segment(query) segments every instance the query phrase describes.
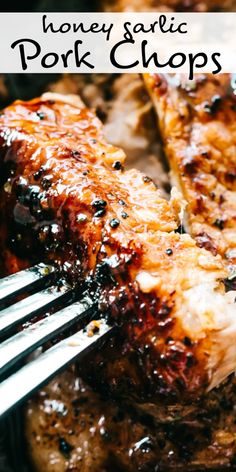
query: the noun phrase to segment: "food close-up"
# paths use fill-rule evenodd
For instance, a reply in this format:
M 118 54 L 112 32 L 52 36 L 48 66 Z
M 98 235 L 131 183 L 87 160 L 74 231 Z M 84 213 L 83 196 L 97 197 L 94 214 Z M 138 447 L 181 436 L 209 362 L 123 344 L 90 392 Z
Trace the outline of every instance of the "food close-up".
M 5 416 L 4 405 L 0 405 L 3 418 L 0 422 L 0 472 L 215 472 L 236 470 L 236 110 L 236 76 L 231 73 L 196 73 L 191 81 L 184 73 L 128 73 L 0 74 L 0 284 L 0 379 L 5 392 L 9 374 L 29 376 L 32 387 L 12 381 L 6 404 L 17 403 L 17 395 L 25 399 Z M 235 12 L 235 0 L 155 0 L 105 1 L 83 2 L 34 2 L 30 7 L 26 1 L 21 10 L 44 11 L 146 12 Z

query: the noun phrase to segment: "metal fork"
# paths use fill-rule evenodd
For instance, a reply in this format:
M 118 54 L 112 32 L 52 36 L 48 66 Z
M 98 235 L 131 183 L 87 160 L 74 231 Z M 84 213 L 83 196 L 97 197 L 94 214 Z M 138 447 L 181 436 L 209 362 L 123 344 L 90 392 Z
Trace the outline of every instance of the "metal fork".
M 103 341 L 113 330 L 103 318 L 99 318 L 97 306 L 86 292 L 81 299 L 75 301 L 75 294 L 72 288 L 65 284 L 60 288 L 57 283 L 57 272 L 55 267 L 41 264 L 32 267 L 0 280 L 0 335 L 0 380 L 0 418 L 16 406 L 70 363 L 76 359 L 80 361 L 83 355 Z M 79 324 L 81 328 L 78 332 L 61 340 L 54 339 L 65 331 Z M 46 344 L 49 340 L 55 340 L 55 344 L 44 351 L 39 353 L 35 349 Z M 26 358 L 33 351 L 37 352 L 37 356 L 30 359 Z M 18 302 L 15 298 L 26 296 Z M 16 328 L 21 326 L 21 331 L 16 332 Z M 22 368 L 22 361 L 27 360 L 27 362 Z M 48 314 L 49 310 L 54 313 Z

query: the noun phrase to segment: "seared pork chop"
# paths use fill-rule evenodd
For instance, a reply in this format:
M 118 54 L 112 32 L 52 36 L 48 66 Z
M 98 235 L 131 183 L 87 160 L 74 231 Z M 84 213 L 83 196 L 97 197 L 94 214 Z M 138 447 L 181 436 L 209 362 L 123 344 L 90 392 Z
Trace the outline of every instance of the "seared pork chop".
M 200 247 L 204 247 L 214 254 L 220 254 L 233 275 L 236 267 L 236 101 L 234 85 L 234 77 L 229 74 L 223 74 L 216 77 L 212 75 L 196 75 L 193 81 L 188 81 L 184 75 L 176 74 L 164 75 L 146 75 L 145 80 L 157 111 L 166 155 L 170 163 L 172 180 L 177 185 L 188 204 L 186 210 L 186 228 Z
M 54 262 L 75 287 L 85 284 L 99 302 L 99 309 L 108 312 L 109 322 L 119 327 L 119 342 L 98 353 L 87 370 L 98 383 L 106 382 L 110 389 L 130 395 L 134 394 L 139 399 L 151 399 L 155 402 L 159 397 L 190 398 L 218 384 L 236 369 L 236 332 L 235 305 L 226 297 L 222 280 L 227 276 L 220 257 L 198 247 L 190 236 L 177 231 L 182 210 L 178 194 L 173 193 L 170 203 L 165 200 L 151 180 L 136 170 L 124 171 L 124 152 L 104 142 L 101 124 L 92 111 L 86 109 L 80 101 L 72 98 L 48 94 L 29 102 L 17 101 L 3 111 L 0 117 L 1 173 L 2 184 L 0 201 L 1 229 L 1 251 L 6 273 L 42 260 Z

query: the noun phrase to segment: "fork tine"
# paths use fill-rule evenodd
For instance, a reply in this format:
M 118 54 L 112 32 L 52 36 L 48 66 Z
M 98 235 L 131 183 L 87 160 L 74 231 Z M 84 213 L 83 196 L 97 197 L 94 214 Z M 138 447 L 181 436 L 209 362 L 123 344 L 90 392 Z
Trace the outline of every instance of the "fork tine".
M 36 348 L 64 331 L 77 321 L 88 320 L 88 319 L 95 307 L 91 300 L 87 295 L 80 301 L 76 302 L 61 310 L 35 323 L 1 343 L 0 348 L 0 373 L 1 375 L 14 365 L 18 360 L 22 359 Z
M 82 330 L 58 343 L 46 351 L 37 358 L 26 365 L 17 372 L 0 384 L 0 416 L 2 416 L 19 403 L 25 399 L 38 388 L 48 381 L 57 373 L 63 369 L 77 358 L 81 359 L 83 355 L 106 339 L 107 335 L 110 335 L 114 328 L 109 327 L 103 318 L 99 322 L 99 331 L 91 336 L 89 335 L 90 325 L 86 331 Z
M 6 277 L 0 280 L 0 301 L 1 305 L 6 302 L 10 299 L 16 296 L 25 291 L 29 292 L 41 286 L 45 285 L 46 280 L 51 280 L 56 270 L 55 267 L 47 265 L 41 263 L 30 268 L 16 273 Z
M 59 302 L 66 299 L 72 292 L 68 286 L 63 286 L 63 288 L 59 290 L 57 286 L 51 286 L 24 299 L 0 311 L 0 337 L 6 334 L 9 330 L 13 329 L 16 325 L 22 323 L 31 318 L 37 314 L 41 312 L 45 312 L 51 308 L 52 306 L 56 306 Z

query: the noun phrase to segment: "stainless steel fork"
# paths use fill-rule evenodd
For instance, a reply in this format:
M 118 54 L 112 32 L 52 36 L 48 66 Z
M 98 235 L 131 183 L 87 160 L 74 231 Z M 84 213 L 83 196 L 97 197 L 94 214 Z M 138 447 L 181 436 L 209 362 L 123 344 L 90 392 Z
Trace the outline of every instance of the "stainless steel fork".
M 99 317 L 98 309 L 91 297 L 85 293 L 81 299 L 75 301 L 75 294 L 72 288 L 66 284 L 60 286 L 57 282 L 58 275 L 55 267 L 41 264 L 32 267 L 0 280 L 0 413 L 0 417 L 6 413 L 36 390 L 75 359 L 79 361 L 86 352 L 101 343 L 114 330 L 107 323 L 105 319 Z M 55 339 L 67 330 L 79 325 L 79 331 L 72 335 L 66 337 L 62 340 Z M 38 348 L 45 345 L 50 339 L 56 342 L 53 346 L 39 352 Z M 29 359 L 28 355 L 37 351 L 37 355 Z M 22 367 L 23 361 L 27 362 Z

